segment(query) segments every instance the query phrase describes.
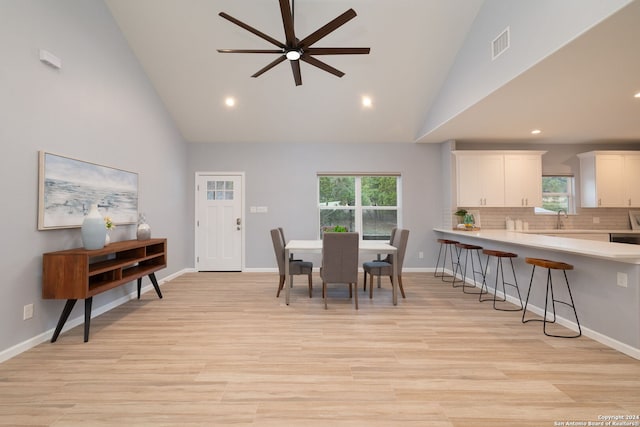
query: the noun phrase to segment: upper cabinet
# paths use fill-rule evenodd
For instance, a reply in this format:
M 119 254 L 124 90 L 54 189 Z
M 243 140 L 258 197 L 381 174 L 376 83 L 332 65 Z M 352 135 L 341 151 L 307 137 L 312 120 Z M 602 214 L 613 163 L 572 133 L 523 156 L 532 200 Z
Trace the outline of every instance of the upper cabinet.
M 465 207 L 528 207 L 540 206 L 542 198 L 541 177 L 541 156 L 546 152 L 540 151 L 464 151 L 453 151 L 456 159 L 456 173 L 457 205 Z
M 580 161 L 580 171 L 581 207 L 640 207 L 640 190 L 637 184 L 640 179 L 640 151 L 594 151 L 578 154 Z
M 505 206 L 512 207 L 531 207 L 542 206 L 542 168 L 541 161 L 542 151 L 537 153 L 515 154 L 505 154 Z

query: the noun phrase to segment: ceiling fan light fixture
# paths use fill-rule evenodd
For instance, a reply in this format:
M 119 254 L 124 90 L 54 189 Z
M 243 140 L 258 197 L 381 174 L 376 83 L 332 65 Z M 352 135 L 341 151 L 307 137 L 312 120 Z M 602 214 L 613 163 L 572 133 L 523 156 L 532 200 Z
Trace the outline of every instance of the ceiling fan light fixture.
M 299 60 L 302 55 L 300 51 L 298 50 L 288 50 L 285 54 L 286 58 L 291 61 Z
M 541 134 L 542 131 L 539 129 L 533 129 L 531 132 L 532 135 L 536 135 Z
M 634 94 L 635 99 L 636 98 L 640 98 L 640 92 L 638 92 Z

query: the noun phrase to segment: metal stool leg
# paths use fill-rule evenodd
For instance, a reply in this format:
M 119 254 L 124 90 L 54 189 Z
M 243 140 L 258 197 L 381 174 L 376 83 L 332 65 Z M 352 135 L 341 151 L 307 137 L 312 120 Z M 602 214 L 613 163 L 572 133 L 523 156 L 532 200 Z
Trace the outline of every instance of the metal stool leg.
M 476 275 L 479 274 L 483 278 L 482 283 L 485 283 L 485 274 L 483 270 L 482 261 L 480 257 L 480 249 L 467 249 L 467 256 L 465 259 L 465 266 L 463 282 L 463 292 L 467 294 L 483 294 L 483 287 L 481 287 L 480 292 L 474 291 L 467 291 L 467 288 L 475 288 L 476 286 L 467 285 L 466 280 L 467 263 L 467 258 L 470 254 L 471 262 L 471 267 L 472 279 L 474 283 L 477 283 L 476 279 Z M 473 251 L 475 251 L 476 257 L 477 257 L 480 269 L 479 272 L 476 268 L 474 261 Z M 485 293 L 489 292 L 487 290 Z
M 576 338 L 581 336 L 581 328 L 578 317 L 567 276 L 565 271 L 563 269 L 563 272 L 570 300 L 570 302 L 555 299 L 553 288 L 552 276 L 550 267 L 547 270 L 547 283 L 545 295 L 545 305 L 543 317 L 542 319 L 525 319 L 526 311 L 530 295 L 536 266 L 534 264 L 532 271 L 531 279 L 526 301 L 523 310 L 522 323 L 526 323 L 530 321 L 539 321 L 543 322 L 543 332 L 546 336 L 562 338 Z M 571 307 L 578 327 L 578 333 L 574 335 L 560 335 L 547 332 L 547 324 L 556 323 L 556 302 L 567 306 Z M 552 320 L 547 320 L 549 314 L 552 314 Z M 549 302 L 551 302 L 551 313 L 549 313 Z

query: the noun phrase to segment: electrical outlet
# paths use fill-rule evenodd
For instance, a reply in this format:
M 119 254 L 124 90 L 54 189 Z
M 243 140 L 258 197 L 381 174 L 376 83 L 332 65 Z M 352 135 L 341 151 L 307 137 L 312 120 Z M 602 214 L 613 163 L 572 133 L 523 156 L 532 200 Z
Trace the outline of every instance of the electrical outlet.
M 418 254 L 418 258 L 421 259 L 425 258 L 424 257 L 424 254 L 421 250 Z
M 617 285 L 624 288 L 628 287 L 628 275 L 625 273 L 618 272 L 617 275 Z
M 27 320 L 32 318 L 33 316 L 33 304 L 28 304 L 23 307 L 23 320 Z

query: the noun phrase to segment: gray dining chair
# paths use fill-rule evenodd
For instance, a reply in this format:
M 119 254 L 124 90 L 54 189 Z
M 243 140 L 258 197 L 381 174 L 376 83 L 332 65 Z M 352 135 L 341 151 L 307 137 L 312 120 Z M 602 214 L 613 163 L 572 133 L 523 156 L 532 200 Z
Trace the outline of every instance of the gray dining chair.
M 320 272 L 323 284 L 322 291 L 326 310 L 327 308 L 327 283 L 335 283 L 348 284 L 350 298 L 354 297 L 356 311 L 358 308 L 358 299 L 357 295 L 359 236 L 358 232 L 325 232 L 323 236 L 322 259 L 322 265 Z
M 387 276 L 391 277 L 393 273 L 392 257 L 388 256 L 386 260 L 372 261 L 363 263 L 364 277 L 364 288 L 366 291 L 367 275 L 368 273 L 371 277 L 369 289 L 370 299 L 373 295 L 373 276 Z M 390 244 L 397 248 L 397 252 L 396 257 L 398 261 L 397 270 L 397 278 L 399 287 L 403 298 L 406 298 L 402 282 L 402 270 L 409 234 L 409 230 L 403 229 L 396 229 Z
M 308 262 L 299 260 L 285 260 L 285 244 L 282 236 L 283 236 L 279 229 L 271 229 L 271 236 L 279 271 L 279 281 L 277 293 L 277 297 L 278 297 L 286 282 L 285 271 L 285 262 L 289 262 L 289 273 L 291 276 L 296 275 L 307 275 L 308 277 L 309 297 L 312 298 L 312 276 L 313 266 L 312 262 Z

